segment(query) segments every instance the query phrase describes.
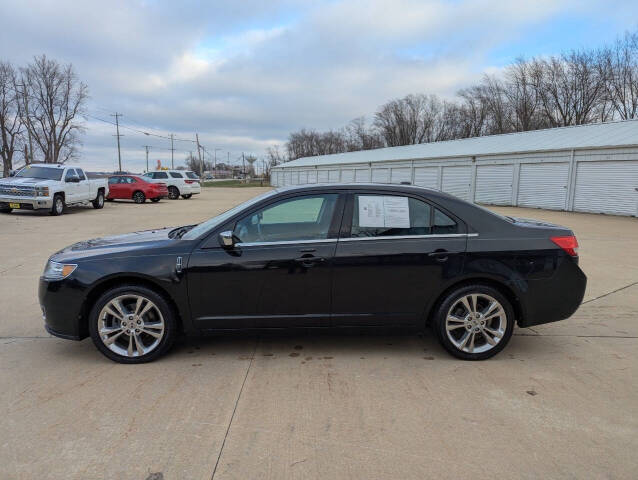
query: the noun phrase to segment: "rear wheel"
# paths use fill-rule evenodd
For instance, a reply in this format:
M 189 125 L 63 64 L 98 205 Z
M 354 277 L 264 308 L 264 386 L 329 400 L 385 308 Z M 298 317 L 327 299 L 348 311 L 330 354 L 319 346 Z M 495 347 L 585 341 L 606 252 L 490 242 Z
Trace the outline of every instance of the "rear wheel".
M 144 203 L 146 199 L 145 194 L 141 191 L 137 191 L 133 194 L 132 198 L 135 203 L 140 204 Z
M 168 198 L 172 200 L 176 200 L 179 198 L 180 194 L 179 190 L 174 186 L 169 186 L 168 189 Z
M 156 203 L 160 201 L 160 198 L 153 198 L 150 200 L 154 203 Z
M 181 196 L 183 197 L 181 198 L 186 199 L 190 199 L 192 196 L 192 194 L 186 194 Z
M 103 191 L 99 190 L 96 199 L 92 201 L 92 204 L 95 209 L 99 209 L 103 208 L 104 204 L 104 195 Z
M 461 287 L 447 295 L 436 311 L 434 321 L 434 327 L 441 343 L 452 355 L 465 360 L 483 360 L 494 356 L 504 348 L 511 338 L 514 327 L 514 311 L 509 301 L 497 290 L 491 287 L 477 284 Z
M 114 361 L 128 364 L 149 362 L 164 354 L 171 346 L 176 335 L 176 322 L 174 313 L 164 298 L 154 291 L 145 287 L 133 285 L 127 285 L 106 291 L 98 300 L 92 308 L 89 319 L 89 327 L 91 338 L 96 346 L 105 356 Z
M 60 194 L 55 194 L 53 200 L 53 204 L 51 208 L 50 213 L 51 215 L 56 216 L 60 215 L 64 213 L 65 205 L 64 199 L 62 195 Z

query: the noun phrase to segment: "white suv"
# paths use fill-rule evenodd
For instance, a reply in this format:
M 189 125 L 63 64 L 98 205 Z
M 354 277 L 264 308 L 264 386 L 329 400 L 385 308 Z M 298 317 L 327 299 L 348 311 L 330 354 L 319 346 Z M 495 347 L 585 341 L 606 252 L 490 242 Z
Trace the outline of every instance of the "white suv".
M 185 199 L 191 198 L 193 194 L 197 194 L 201 193 L 201 188 L 199 178 L 193 172 L 176 170 L 159 170 L 144 174 L 143 176 L 151 181 L 166 183 L 168 189 L 169 199 L 178 199 L 180 195 Z M 190 174 L 194 175 L 195 178 L 191 178 Z

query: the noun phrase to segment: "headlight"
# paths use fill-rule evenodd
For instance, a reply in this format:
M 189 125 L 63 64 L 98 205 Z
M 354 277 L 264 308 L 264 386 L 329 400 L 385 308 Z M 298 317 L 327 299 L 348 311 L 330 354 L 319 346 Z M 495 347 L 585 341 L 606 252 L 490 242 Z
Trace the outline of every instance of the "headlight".
M 52 261 L 48 261 L 43 274 L 43 277 L 48 280 L 59 280 L 63 279 L 67 277 L 77 268 L 77 264 L 64 264 Z
M 49 187 L 45 186 L 46 187 L 36 187 L 36 194 L 37 196 L 48 197 L 49 195 Z

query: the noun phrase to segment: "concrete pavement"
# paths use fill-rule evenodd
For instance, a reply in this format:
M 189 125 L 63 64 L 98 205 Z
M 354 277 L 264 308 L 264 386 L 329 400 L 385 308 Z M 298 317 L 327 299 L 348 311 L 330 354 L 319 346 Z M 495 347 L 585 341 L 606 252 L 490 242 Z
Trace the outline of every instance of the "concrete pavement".
M 490 361 L 469 363 L 452 359 L 431 336 L 338 336 L 334 335 L 231 337 L 181 340 L 166 358 L 148 365 L 126 366 L 107 361 L 88 340 L 77 343 L 53 338 L 44 333 L 36 294 L 37 279 L 49 254 L 77 240 L 141 229 L 198 222 L 264 190 L 208 188 L 194 199 L 141 205 L 126 203 L 107 204 L 103 211 L 80 207 L 59 218 L 31 212 L 0 216 L 0 409 L 0 478 L 141 479 L 160 472 L 164 479 L 349 478 L 540 478 L 634 478 L 638 437 L 638 219 L 497 207 L 500 213 L 561 223 L 574 229 L 581 244 L 581 264 L 590 278 L 585 303 L 570 320 L 517 331 L 506 350 Z

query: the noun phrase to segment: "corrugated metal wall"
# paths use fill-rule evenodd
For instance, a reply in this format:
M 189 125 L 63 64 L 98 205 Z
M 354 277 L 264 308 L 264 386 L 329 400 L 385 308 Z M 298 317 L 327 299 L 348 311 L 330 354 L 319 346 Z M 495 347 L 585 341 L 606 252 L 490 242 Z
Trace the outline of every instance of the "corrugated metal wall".
M 575 151 L 562 151 L 505 155 L 494 155 L 489 157 L 440 160 L 415 160 L 411 162 L 382 162 L 354 165 L 332 165 L 328 168 L 288 168 L 281 166 L 272 170 L 272 185 L 280 186 L 311 183 L 346 183 L 355 182 L 394 183 L 408 182 L 431 189 L 439 189 L 467 200 L 485 204 L 518 206 L 551 209 L 638 216 L 638 148 L 624 147 Z

